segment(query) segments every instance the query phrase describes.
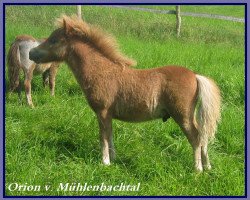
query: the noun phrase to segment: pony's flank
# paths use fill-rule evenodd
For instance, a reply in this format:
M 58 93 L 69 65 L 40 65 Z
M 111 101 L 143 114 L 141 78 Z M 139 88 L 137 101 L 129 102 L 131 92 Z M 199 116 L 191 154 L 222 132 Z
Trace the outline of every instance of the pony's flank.
M 117 43 L 115 39 L 112 35 L 105 32 L 99 28 L 88 24 L 75 16 L 70 17 L 63 15 L 63 16 L 59 18 L 56 20 L 56 24 L 59 28 L 63 28 L 64 24 L 64 22 L 69 25 L 70 29 L 70 30 L 66 33 L 72 37 L 74 36 L 83 39 L 87 40 L 90 44 L 106 57 L 110 59 L 110 60 L 123 66 L 134 66 L 137 64 L 135 60 L 129 58 L 120 52 L 118 43 Z

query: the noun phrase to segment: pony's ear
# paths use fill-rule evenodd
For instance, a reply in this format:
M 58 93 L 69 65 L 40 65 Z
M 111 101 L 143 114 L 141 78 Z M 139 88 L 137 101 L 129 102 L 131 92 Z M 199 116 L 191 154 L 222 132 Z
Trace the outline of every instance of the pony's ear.
M 65 19 L 63 19 L 63 27 L 65 31 L 66 35 L 69 35 L 71 31 L 71 26 L 67 23 Z

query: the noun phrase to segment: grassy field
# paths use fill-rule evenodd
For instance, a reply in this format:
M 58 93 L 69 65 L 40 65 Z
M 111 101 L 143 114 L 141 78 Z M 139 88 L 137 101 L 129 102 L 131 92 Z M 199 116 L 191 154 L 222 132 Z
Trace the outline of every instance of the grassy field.
M 211 5 L 204 6 L 202 5 L 181 5 L 181 12 L 187 12 L 200 13 L 211 14 L 222 15 L 226 16 L 239 17 L 243 18 L 244 16 L 244 6 L 234 5 L 219 5 L 221 6 Z M 139 6 L 137 7 L 142 7 L 155 9 L 166 10 L 175 10 L 175 6 Z
M 6 186 L 12 183 L 31 185 L 51 185 L 52 189 L 48 191 L 10 191 L 6 188 L 6 195 L 146 195 L 191 195 L 244 195 L 244 114 L 245 105 L 244 76 L 244 24 L 221 20 L 187 17 L 183 17 L 182 22 L 181 38 L 175 38 L 175 16 L 133 11 L 115 8 L 96 6 L 83 6 L 82 11 L 86 21 L 99 26 L 115 35 L 123 52 L 137 60 L 138 64 L 135 68 L 151 68 L 171 64 L 186 66 L 196 72 L 213 78 L 222 90 L 223 102 L 222 120 L 219 126 L 216 139 L 209 147 L 209 151 L 213 170 L 202 174 L 193 173 L 193 164 L 192 149 L 181 130 L 171 119 L 165 124 L 160 120 L 136 124 L 113 121 L 114 141 L 117 152 L 117 158 L 110 167 L 102 166 L 99 143 L 98 125 L 94 114 L 89 107 L 74 77 L 65 64 L 60 67 L 56 83 L 56 95 L 53 99 L 49 94 L 48 88 L 43 89 L 41 76 L 33 78 L 32 98 L 36 108 L 31 109 L 26 105 L 24 94 L 22 104 L 18 100 L 17 95 L 13 94 L 6 97 Z M 76 11 L 75 6 L 6 6 L 6 52 L 17 34 L 29 34 L 38 38 L 48 36 L 54 28 L 54 19 L 64 13 L 70 15 Z M 94 191 L 76 192 L 57 191 L 56 189 L 60 183 L 86 183 L 94 185 L 103 183 L 115 185 L 120 183 L 133 184 L 141 183 L 139 192 L 98 192 Z M 219 8 L 221 15 L 231 13 L 242 16 L 244 10 L 243 6 L 234 6 L 229 10 L 225 7 Z M 202 11 L 210 13 L 210 6 L 203 6 Z M 196 7 L 189 6 L 190 10 Z M 6 75 L 6 85 L 8 80 Z

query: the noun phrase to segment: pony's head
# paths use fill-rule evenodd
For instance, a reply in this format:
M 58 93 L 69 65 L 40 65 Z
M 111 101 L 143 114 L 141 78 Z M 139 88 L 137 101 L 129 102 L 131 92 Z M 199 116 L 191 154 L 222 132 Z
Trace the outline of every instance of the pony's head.
M 66 20 L 63 19 L 63 25 L 59 27 L 54 31 L 53 31 L 49 37 L 38 46 L 37 47 L 32 49 L 29 53 L 29 58 L 37 63 L 43 63 L 55 61 L 64 61 L 65 59 L 66 54 L 68 45 L 68 37 L 67 32 L 69 28 L 68 24 L 67 24 Z
M 42 63 L 56 61 L 62 61 L 66 60 L 67 54 L 72 48 L 72 41 L 82 42 L 92 46 L 95 49 L 113 62 L 118 63 L 124 66 L 131 66 L 137 63 L 133 60 L 128 58 L 121 53 L 118 48 L 116 41 L 111 35 L 104 32 L 98 28 L 90 25 L 85 22 L 77 17 L 76 16 L 70 17 L 64 15 L 58 19 L 57 19 L 56 23 L 58 27 L 49 37 L 45 42 L 30 51 L 30 59 L 38 63 Z

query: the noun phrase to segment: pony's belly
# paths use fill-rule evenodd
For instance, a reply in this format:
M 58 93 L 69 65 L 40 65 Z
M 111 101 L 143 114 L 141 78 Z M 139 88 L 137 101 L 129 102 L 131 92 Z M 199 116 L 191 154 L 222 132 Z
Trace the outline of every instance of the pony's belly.
M 165 112 L 164 110 L 160 108 L 156 108 L 155 110 L 152 110 L 147 107 L 129 107 L 131 108 L 125 107 L 120 107 L 118 108 L 120 109 L 116 108 L 113 114 L 113 118 L 124 121 L 133 122 L 140 122 L 147 121 L 160 118 L 163 118 L 165 114 Z
M 34 72 L 35 75 L 38 75 L 43 73 L 48 69 L 51 67 L 51 63 L 47 63 L 45 64 L 36 64 L 36 66 L 33 72 Z
M 115 118 L 120 120 L 134 122 L 147 121 L 159 118 L 162 118 L 165 114 L 165 110 L 166 110 L 164 105 L 160 99 L 156 89 L 154 90 L 148 91 L 148 93 L 144 94 L 140 94 L 141 91 L 135 88 L 132 92 L 121 95 L 120 98 L 116 99 L 116 102 L 114 107 L 113 108 L 113 114 Z
M 154 119 L 158 119 L 162 117 L 158 117 L 144 116 L 140 116 L 136 115 L 138 116 L 132 115 L 128 116 L 122 115 L 124 116 L 113 116 L 114 119 L 116 119 L 127 122 L 142 122 L 149 121 Z

